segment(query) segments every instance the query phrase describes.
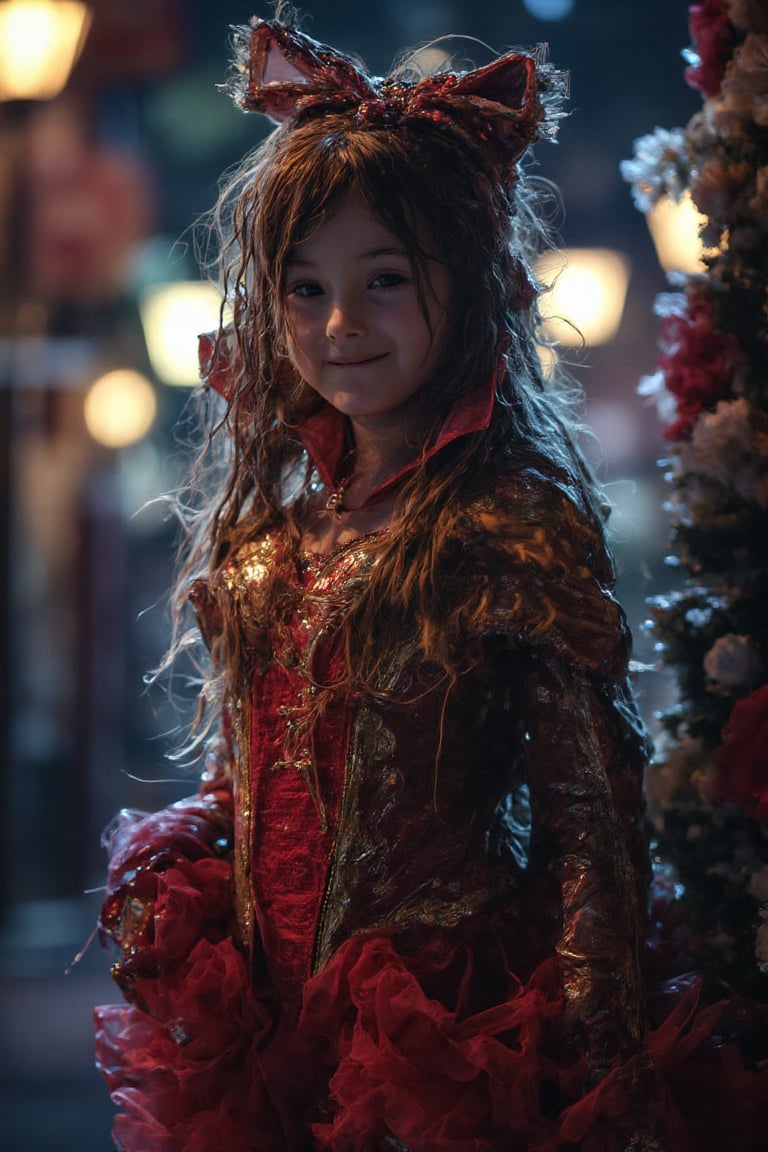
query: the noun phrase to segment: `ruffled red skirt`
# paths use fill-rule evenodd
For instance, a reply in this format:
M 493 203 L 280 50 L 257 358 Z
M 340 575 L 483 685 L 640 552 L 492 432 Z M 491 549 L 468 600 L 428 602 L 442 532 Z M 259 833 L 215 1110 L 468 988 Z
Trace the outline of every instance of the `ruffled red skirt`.
M 97 1059 L 119 1111 L 114 1128 L 115 1143 L 124 1152 L 361 1152 L 403 1148 L 414 1152 L 624 1152 L 629 1146 L 673 1152 L 764 1152 L 768 1147 L 768 1070 L 748 1070 L 730 1036 L 755 1025 L 745 1005 L 697 1007 L 697 987 L 681 981 L 656 999 L 660 1022 L 647 1035 L 645 1050 L 612 1069 L 598 1085 L 589 1087 L 583 1062 L 562 1057 L 562 1002 L 554 962 L 542 964 L 523 982 L 510 971 L 503 940 L 492 924 L 431 936 L 431 944 L 386 932 L 348 939 L 324 970 L 306 984 L 301 1006 L 278 1013 L 267 987 L 253 989 L 243 959 L 229 936 L 210 931 L 209 894 L 228 881 L 225 861 L 200 860 L 160 875 L 157 899 L 163 910 L 164 933 L 155 943 L 156 975 L 134 977 L 130 1005 L 97 1008 Z M 653 1145 L 649 1117 L 655 1115 L 662 1142 Z M 190 946 L 188 933 L 205 927 L 208 936 Z

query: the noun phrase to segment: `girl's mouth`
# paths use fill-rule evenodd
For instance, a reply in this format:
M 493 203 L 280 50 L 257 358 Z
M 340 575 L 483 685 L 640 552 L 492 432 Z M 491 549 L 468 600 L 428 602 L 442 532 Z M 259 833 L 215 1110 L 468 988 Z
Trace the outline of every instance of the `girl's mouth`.
M 379 354 L 370 356 L 351 359 L 340 359 L 326 361 L 330 366 L 339 367 L 348 367 L 364 365 L 383 359 L 386 354 Z

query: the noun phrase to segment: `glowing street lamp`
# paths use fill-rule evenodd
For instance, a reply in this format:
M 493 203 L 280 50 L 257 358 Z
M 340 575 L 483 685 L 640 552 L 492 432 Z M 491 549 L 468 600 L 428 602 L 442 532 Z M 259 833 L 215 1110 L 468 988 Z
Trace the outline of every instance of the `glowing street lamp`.
M 613 250 L 600 248 L 571 248 L 560 252 L 546 253 L 536 263 L 537 278 L 550 288 L 539 297 L 546 338 L 562 345 L 577 346 L 583 344 L 594 346 L 608 342 L 616 335 L 622 316 L 631 266 L 625 256 Z
M 704 251 L 700 233 L 708 219 L 700 213 L 693 202 L 690 191 L 686 189 L 678 200 L 670 196 L 662 197 L 646 215 L 647 222 L 660 264 L 665 271 L 695 274 L 707 270 L 702 257 Z
M 139 372 L 127 369 L 116 369 L 98 378 L 90 387 L 85 397 L 84 412 L 86 427 L 94 440 L 108 448 L 123 448 L 139 441 L 148 433 L 155 419 L 157 408 L 157 401 L 154 390 L 149 380 Z
M 90 26 L 92 13 L 88 6 L 75 0 L 3 0 L 0 4 L 0 101 L 52 99 L 63 89 L 83 46 Z
M 151 287 L 142 294 L 140 311 L 147 349 L 154 372 L 164 384 L 191 387 L 199 384 L 198 335 L 218 329 L 220 321 L 220 296 L 218 290 L 211 284 L 200 281 L 177 281 Z

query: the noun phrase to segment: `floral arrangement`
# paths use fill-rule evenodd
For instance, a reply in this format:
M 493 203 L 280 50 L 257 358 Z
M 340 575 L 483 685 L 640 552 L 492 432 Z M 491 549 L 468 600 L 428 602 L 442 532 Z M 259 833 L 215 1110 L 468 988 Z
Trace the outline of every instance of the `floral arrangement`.
M 703 106 L 683 129 L 658 129 L 636 142 L 634 158 L 621 164 L 639 209 L 648 212 L 663 195 L 680 199 L 687 190 L 704 218 L 705 271 L 671 277 L 672 290 L 658 297 L 661 354 L 656 373 L 640 382 L 640 392 L 655 401 L 670 448 L 665 475 L 671 486 L 671 562 L 680 580 L 676 591 L 651 600 L 655 648 L 676 674 L 679 702 L 661 716 L 657 756 L 648 776 L 649 803 L 661 857 L 671 861 L 677 894 L 685 890 L 688 959 L 719 982 L 768 998 L 768 259 L 768 0 L 706 0 L 688 9 L 693 48 L 686 50 L 686 81 L 703 95 Z

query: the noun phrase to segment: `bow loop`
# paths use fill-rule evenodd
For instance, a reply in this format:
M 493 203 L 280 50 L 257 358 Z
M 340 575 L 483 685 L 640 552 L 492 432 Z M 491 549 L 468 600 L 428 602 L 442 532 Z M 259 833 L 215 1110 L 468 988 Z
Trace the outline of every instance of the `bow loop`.
M 476 96 L 512 110 L 524 111 L 536 102 L 536 62 L 532 56 L 511 52 L 483 67 L 456 77 L 453 87 L 454 94 L 458 96 Z
M 296 116 L 303 108 L 318 106 L 318 96 L 325 99 L 346 98 L 347 103 L 357 103 L 374 95 L 374 90 L 363 73 L 345 56 L 286 25 L 254 18 L 251 28 L 235 28 L 235 46 L 238 69 L 247 79 L 236 79 L 232 86 L 235 101 L 243 110 L 261 112 L 278 124 Z

